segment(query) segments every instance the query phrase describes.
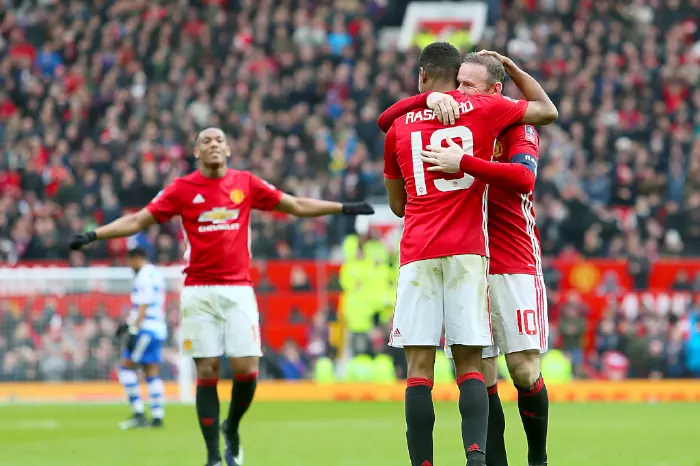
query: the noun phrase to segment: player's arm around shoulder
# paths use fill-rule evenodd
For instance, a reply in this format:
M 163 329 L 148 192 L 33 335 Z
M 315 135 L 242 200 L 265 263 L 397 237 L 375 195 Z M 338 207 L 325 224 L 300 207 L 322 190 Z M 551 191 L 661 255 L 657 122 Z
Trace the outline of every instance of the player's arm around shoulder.
M 529 101 L 528 106 L 522 121 L 524 123 L 547 125 L 553 123 L 558 117 L 558 111 L 552 102 L 547 97 L 547 100 L 533 101 Z
M 502 145 L 502 152 L 503 162 L 524 167 L 523 174 L 521 180 L 519 192 L 528 193 L 534 190 L 538 168 L 539 150 L 539 136 L 534 126 L 525 124 L 511 127 L 504 132 L 498 140 Z
M 428 146 L 421 151 L 422 161 L 432 165 L 427 171 L 440 171 L 448 173 L 454 173 L 461 171 L 494 186 L 520 194 L 528 194 L 534 189 L 536 165 L 536 157 L 528 154 L 517 154 L 513 158 L 503 157 L 503 153 L 495 153 L 492 158 L 501 159 L 495 161 L 481 160 L 465 152 L 461 146 L 455 143 L 452 139 L 448 139 L 448 148 Z M 508 130 L 498 139 L 504 139 L 495 146 L 496 150 L 508 144 Z M 528 147 L 527 152 L 532 152 Z

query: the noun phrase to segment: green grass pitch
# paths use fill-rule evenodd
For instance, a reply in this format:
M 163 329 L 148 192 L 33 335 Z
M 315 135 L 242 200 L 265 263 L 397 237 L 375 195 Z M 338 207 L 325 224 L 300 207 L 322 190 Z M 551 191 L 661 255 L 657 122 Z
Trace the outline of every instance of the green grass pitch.
M 90 465 L 113 466 L 203 466 L 205 457 L 193 406 L 171 404 L 167 407 L 166 427 L 162 430 L 119 431 L 116 424 L 128 415 L 127 406 L 78 404 L 74 405 L 0 405 L 0 466 L 77 466 Z M 359 466 L 405 466 L 409 464 L 405 445 L 403 407 L 402 403 L 278 403 L 266 402 L 253 405 L 244 422 L 242 434 L 247 466 Z M 700 466 L 700 404 L 554 404 L 551 408 L 549 462 L 550 466 Z M 455 403 L 436 403 L 435 449 L 437 466 L 464 466 L 464 457 L 459 430 L 459 417 Z M 509 404 L 504 407 L 507 415 L 507 442 L 511 466 L 525 466 L 526 446 L 516 406 Z

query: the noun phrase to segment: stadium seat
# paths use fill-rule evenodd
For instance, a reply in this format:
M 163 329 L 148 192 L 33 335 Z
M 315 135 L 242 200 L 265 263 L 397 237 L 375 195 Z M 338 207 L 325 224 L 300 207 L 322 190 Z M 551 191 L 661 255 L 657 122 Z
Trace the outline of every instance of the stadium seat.
M 376 383 L 391 383 L 395 382 L 397 378 L 393 360 L 389 355 L 381 354 L 375 357 L 373 364 L 374 375 L 373 380 Z
M 367 355 L 359 355 L 352 358 L 352 360 L 348 363 L 345 376 L 345 381 L 350 382 L 373 382 L 374 371 L 373 362 L 371 357 Z
M 452 361 L 448 359 L 443 351 L 437 351 L 435 365 L 435 383 L 454 383 L 455 381 L 454 370 Z
M 321 384 L 331 384 L 336 381 L 335 370 L 333 363 L 331 359 L 326 357 L 321 358 L 317 359 L 314 368 L 313 378 L 314 382 Z

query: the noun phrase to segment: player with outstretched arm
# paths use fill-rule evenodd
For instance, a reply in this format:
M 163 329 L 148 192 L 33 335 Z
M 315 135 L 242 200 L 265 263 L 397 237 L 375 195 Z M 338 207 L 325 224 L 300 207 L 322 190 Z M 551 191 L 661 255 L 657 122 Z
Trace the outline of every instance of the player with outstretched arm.
M 371 215 L 375 210 L 367 203 L 340 203 L 292 196 L 284 193 L 249 172 L 230 169 L 225 164 L 231 153 L 224 132 L 218 128 L 208 128 L 198 133 L 194 153 L 199 162 L 198 170 L 176 180 L 139 212 L 122 217 L 109 224 L 73 237 L 70 246 L 76 249 L 96 240 L 130 236 L 156 222 L 162 223 L 175 216 L 180 216 L 188 244 L 186 256 L 185 281 L 180 299 L 183 351 L 194 358 L 197 372 L 196 406 L 200 427 L 208 453 L 207 466 L 221 466 L 221 456 L 219 445 L 219 398 L 217 392 L 221 355 L 227 356 L 234 375 L 234 383 L 228 417 L 221 427 L 226 443 L 224 458 L 229 466 L 243 465 L 243 451 L 240 445 L 239 424 L 253 399 L 255 393 L 261 347 L 257 304 L 249 272 L 251 257 L 250 217 L 252 209 L 277 211 L 300 217 L 314 217 L 328 215 Z
M 491 314 L 495 344 L 484 350 L 481 368 L 488 386 L 489 400 L 489 423 L 486 466 L 508 466 L 504 437 L 505 419 L 497 388 L 497 355 L 505 354 L 509 372 L 517 389 L 519 410 L 528 443 L 528 465 L 541 466 L 548 464 L 546 448 L 549 404 L 546 386 L 540 373 L 539 358 L 546 351 L 549 332 L 546 293 L 543 278 L 539 234 L 536 227 L 533 197 L 538 161 L 538 133 L 532 125 L 515 125 L 502 132 L 494 148 L 493 162 L 485 162 L 470 156 L 454 143 L 444 147 L 432 147 L 422 151 L 422 161 L 432 165 L 426 170 L 450 173 L 463 172 L 489 183 L 488 212 L 488 230 L 490 241 L 489 287 L 491 303 Z M 479 54 L 467 54 L 459 72 L 459 90 L 466 95 L 501 94 L 506 70 L 525 96 L 531 98 L 542 98 L 546 95 L 539 85 L 509 59 L 495 52 L 485 51 Z M 454 111 L 459 103 L 449 94 L 434 94 L 429 99 L 432 107 L 441 120 L 451 124 L 459 114 Z M 386 111 L 379 119 L 384 126 L 415 106 L 423 107 L 429 98 L 425 95 L 405 99 Z
M 548 99 L 540 101 L 514 101 L 499 94 L 466 96 L 456 90 L 457 75 L 462 61 L 458 51 L 451 44 L 437 42 L 425 47 L 419 59 L 419 88 L 421 92 L 432 91 L 445 92 L 457 101 L 460 115 L 455 121 L 455 126 L 447 127 L 438 121 L 433 111 L 425 108 L 412 111 L 394 121 L 385 141 L 385 180 L 391 209 L 397 216 L 405 218 L 400 251 L 401 255 L 396 304 L 390 345 L 404 348 L 408 364 L 408 376 L 405 400 L 408 448 L 412 466 L 431 466 L 433 462 L 433 443 L 434 411 L 431 392 L 433 383 L 435 355 L 444 325 L 445 342 L 453 351 L 460 393 L 459 408 L 462 417 L 462 438 L 468 466 L 483 465 L 486 447 L 488 408 L 488 394 L 480 370 L 482 349 L 492 345 L 489 311 L 487 274 L 488 236 L 486 229 L 486 183 L 466 174 L 444 174 L 426 170 L 420 154 L 428 146 L 437 147 L 449 141 L 457 143 L 470 157 L 486 163 L 490 160 L 496 138 L 506 127 L 524 121 L 548 123 L 557 118 L 556 110 Z

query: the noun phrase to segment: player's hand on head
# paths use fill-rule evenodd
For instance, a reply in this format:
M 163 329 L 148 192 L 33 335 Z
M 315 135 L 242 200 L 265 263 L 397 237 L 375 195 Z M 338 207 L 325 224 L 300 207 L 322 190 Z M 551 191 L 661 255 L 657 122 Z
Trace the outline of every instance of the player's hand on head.
M 444 124 L 454 125 L 456 121 L 460 116 L 459 105 L 452 95 L 437 92 L 433 92 L 428 95 L 427 102 L 428 107 L 433 111 L 440 122 Z
M 460 171 L 460 162 L 465 153 L 461 146 L 457 144 L 450 138 L 447 138 L 448 147 L 434 146 L 428 146 L 421 151 L 421 158 L 423 162 L 433 165 L 427 168 L 427 171 L 438 171 L 448 173 L 456 173 Z
M 357 202 L 353 203 L 344 203 L 342 209 L 342 213 L 345 215 L 371 215 L 375 213 L 374 208 L 369 204 L 365 202 Z
M 492 51 L 483 49 L 476 53 L 478 53 L 478 55 L 489 56 L 494 58 L 498 60 L 501 64 L 505 64 L 507 62 L 508 58 L 494 51 Z
M 83 233 L 77 234 L 73 234 L 69 242 L 69 246 L 71 250 L 78 250 L 96 240 L 97 239 L 96 235 L 94 231 Z

